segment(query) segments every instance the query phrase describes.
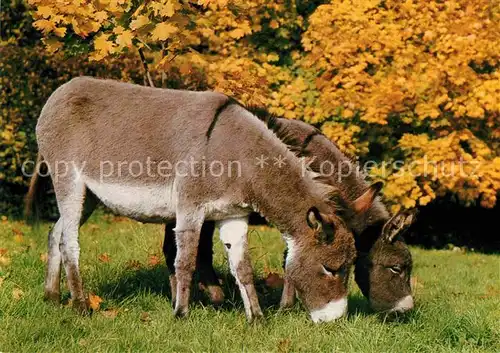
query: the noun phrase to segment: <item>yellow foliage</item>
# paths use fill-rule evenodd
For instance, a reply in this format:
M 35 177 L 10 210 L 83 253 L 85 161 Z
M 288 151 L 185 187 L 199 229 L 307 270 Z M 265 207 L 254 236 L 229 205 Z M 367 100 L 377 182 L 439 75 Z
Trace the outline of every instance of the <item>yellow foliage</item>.
M 178 28 L 174 25 L 166 22 L 162 22 L 162 23 L 157 24 L 155 28 L 151 34 L 151 39 L 156 40 L 163 41 L 171 37 L 171 35 L 177 32 Z
M 121 55 L 135 46 L 153 49 L 153 71 L 177 75 L 184 85 L 193 88 L 210 88 L 234 96 L 245 103 L 266 105 L 273 114 L 292 119 L 301 119 L 318 127 L 347 154 L 385 162 L 371 170 L 371 175 L 386 182 L 384 193 L 395 209 L 423 206 L 446 193 L 452 193 L 465 203 L 480 202 L 483 207 L 494 207 L 500 187 L 500 32 L 500 2 L 487 0 L 452 0 L 439 2 L 424 0 L 332 0 L 317 7 L 306 20 L 299 14 L 295 2 L 258 0 L 153 0 L 139 3 L 128 0 L 89 1 L 85 0 L 54 1 L 48 0 L 28 0 L 34 9 L 34 26 L 42 31 L 47 48 L 54 52 L 62 47 L 62 38 L 74 33 L 83 38 L 93 34 L 91 58 L 100 61 L 111 55 Z M 10 139 L 8 131 L 1 138 Z M 268 34 L 264 41 L 258 36 Z M 289 43 L 300 42 L 301 47 Z

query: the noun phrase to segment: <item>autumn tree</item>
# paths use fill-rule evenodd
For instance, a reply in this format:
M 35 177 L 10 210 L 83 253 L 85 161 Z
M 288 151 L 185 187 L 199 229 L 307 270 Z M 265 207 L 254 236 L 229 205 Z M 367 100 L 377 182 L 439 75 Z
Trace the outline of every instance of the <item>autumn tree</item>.
M 465 204 L 478 202 L 485 207 L 494 207 L 500 187 L 500 79 L 499 65 L 500 29 L 500 3 L 486 0 L 455 0 L 439 1 L 417 0 L 351 0 L 302 2 L 251 0 L 154 0 L 143 2 L 124 0 L 70 0 L 63 2 L 47 0 L 29 0 L 35 21 L 33 25 L 43 33 L 43 41 L 49 51 L 84 56 L 98 63 L 109 58 L 139 57 L 139 50 L 145 54 L 153 85 L 197 89 L 211 88 L 236 97 L 245 103 L 266 105 L 276 115 L 305 121 L 317 126 L 347 154 L 378 163 L 370 171 L 371 177 L 385 181 L 384 195 L 394 208 L 423 206 L 443 195 L 452 194 Z
M 297 59 L 294 79 L 281 87 L 275 95 L 273 110 L 278 114 L 319 125 L 324 133 L 348 153 L 385 163 L 371 170 L 372 176 L 386 181 L 384 196 L 394 204 L 394 209 L 425 205 L 439 196 L 451 193 L 467 204 L 479 201 L 483 207 L 494 207 L 500 187 L 500 75 L 499 67 L 500 47 L 500 3 L 483 0 L 429 1 L 425 0 L 401 1 L 345 0 L 319 6 L 308 19 L 309 25 L 302 38 L 304 53 Z

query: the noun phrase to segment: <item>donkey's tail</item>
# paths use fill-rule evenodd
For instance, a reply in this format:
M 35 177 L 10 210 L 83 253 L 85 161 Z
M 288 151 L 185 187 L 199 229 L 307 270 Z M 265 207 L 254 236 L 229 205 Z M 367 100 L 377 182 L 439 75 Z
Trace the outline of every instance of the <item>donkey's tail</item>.
M 47 174 L 47 167 L 45 163 L 43 163 L 43 157 L 39 154 L 38 154 L 36 163 L 32 177 L 30 183 L 29 190 L 25 198 L 25 207 L 24 212 L 27 223 L 31 225 L 35 225 L 38 223 L 41 214 L 40 209 L 40 203 L 43 192 L 46 188 L 45 186 L 50 179 Z

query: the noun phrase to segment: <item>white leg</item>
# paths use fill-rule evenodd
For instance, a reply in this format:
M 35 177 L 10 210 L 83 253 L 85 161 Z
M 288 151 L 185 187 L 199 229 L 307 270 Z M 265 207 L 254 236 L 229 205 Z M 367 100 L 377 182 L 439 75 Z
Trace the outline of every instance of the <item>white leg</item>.
M 250 322 L 256 317 L 262 317 L 263 315 L 259 305 L 258 300 L 253 281 L 253 273 L 247 246 L 248 218 L 237 218 L 224 220 L 220 222 L 220 238 L 224 244 L 228 257 L 231 272 L 235 278 L 239 288 L 244 305 L 247 318 Z
M 62 219 L 59 219 L 50 232 L 48 236 L 48 251 L 47 268 L 45 280 L 45 286 L 44 291 L 45 299 L 58 303 L 60 300 L 60 286 L 61 264 L 61 255 L 59 247 L 62 231 Z
M 295 254 L 295 243 L 288 234 L 282 234 L 283 238 L 286 242 L 287 248 L 285 251 L 284 264 L 285 273 L 284 278 L 284 285 L 280 305 L 281 308 L 288 308 L 293 306 L 295 302 L 296 294 L 295 288 L 290 280 L 287 275 L 286 264 L 292 261 Z
M 73 185 L 71 193 L 67 194 L 64 200 L 58 200 L 58 204 L 61 215 L 62 225 L 62 234 L 59 246 L 63 264 L 66 273 L 68 284 L 71 294 L 73 305 L 79 312 L 87 312 L 87 305 L 83 290 L 83 285 L 79 269 L 79 259 L 80 249 L 78 240 L 80 223 L 82 216 L 85 194 L 85 186 L 82 184 L 77 186 Z

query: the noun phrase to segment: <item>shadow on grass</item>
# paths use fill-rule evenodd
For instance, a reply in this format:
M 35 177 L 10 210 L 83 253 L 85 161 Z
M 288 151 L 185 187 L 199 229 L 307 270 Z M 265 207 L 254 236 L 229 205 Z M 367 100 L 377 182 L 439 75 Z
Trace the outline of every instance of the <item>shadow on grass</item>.
M 362 294 L 358 293 L 353 294 L 349 295 L 348 304 L 348 317 L 357 316 L 361 316 L 366 317 L 371 316 L 375 316 L 380 322 L 390 324 L 405 324 L 414 323 L 420 320 L 421 316 L 421 308 L 418 304 L 416 308 L 406 313 L 391 313 L 375 312 L 370 306 L 368 301 Z
M 171 295 L 167 268 L 163 264 L 155 267 L 125 270 L 121 273 L 116 281 L 99 283 L 98 292 L 110 299 L 121 301 L 129 300 L 146 293 L 151 293 L 163 297 L 171 302 Z M 191 302 L 213 307 L 224 311 L 243 310 L 243 303 L 237 286 L 234 279 L 230 273 L 219 269 L 218 273 L 225 296 L 224 302 L 220 305 L 216 306 L 210 302 L 207 294 L 198 288 L 198 278 L 195 272 L 192 289 Z M 266 284 L 265 279 L 255 276 L 255 284 L 261 306 L 264 311 L 278 312 L 282 291 L 282 286 L 270 287 Z M 376 315 L 370 307 L 366 298 L 359 293 L 349 294 L 348 307 L 348 316 L 371 316 Z M 381 321 L 394 321 L 402 323 L 414 319 L 414 315 L 410 315 L 391 317 L 381 314 L 377 314 Z M 298 303 L 291 310 L 295 310 L 302 305 Z
M 349 294 L 348 303 L 348 316 L 353 316 L 357 315 L 362 316 L 370 316 L 374 314 L 373 310 L 370 307 L 368 302 L 365 297 L 359 293 Z
M 169 273 L 165 265 L 155 266 L 156 267 L 124 270 L 118 275 L 118 280 L 109 282 L 110 281 L 98 283 L 98 292 L 110 299 L 121 301 L 130 299 L 145 293 L 150 293 L 161 296 L 170 301 L 172 297 L 169 282 Z M 233 310 L 236 308 L 243 308 L 243 304 L 237 284 L 231 274 L 223 271 L 218 271 L 225 297 L 223 304 L 216 306 L 210 302 L 208 297 L 205 292 L 198 288 L 198 278 L 196 273 L 195 273 L 191 290 L 191 302 L 215 307 L 219 310 Z M 271 288 L 267 286 L 264 279 L 256 278 L 255 284 L 261 306 L 263 310 L 278 310 L 280 301 L 282 288 Z

